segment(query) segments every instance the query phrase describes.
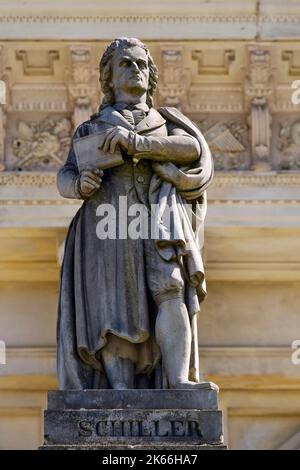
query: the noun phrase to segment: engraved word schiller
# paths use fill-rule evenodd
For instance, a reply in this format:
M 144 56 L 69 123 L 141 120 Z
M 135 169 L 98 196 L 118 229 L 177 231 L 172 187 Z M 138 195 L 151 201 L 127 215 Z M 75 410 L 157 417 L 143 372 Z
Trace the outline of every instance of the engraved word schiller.
M 194 420 L 110 420 L 96 420 L 86 419 L 78 422 L 78 436 L 88 438 L 93 436 L 104 437 L 148 437 L 171 438 L 183 438 L 185 437 L 190 439 L 203 438 L 199 423 Z

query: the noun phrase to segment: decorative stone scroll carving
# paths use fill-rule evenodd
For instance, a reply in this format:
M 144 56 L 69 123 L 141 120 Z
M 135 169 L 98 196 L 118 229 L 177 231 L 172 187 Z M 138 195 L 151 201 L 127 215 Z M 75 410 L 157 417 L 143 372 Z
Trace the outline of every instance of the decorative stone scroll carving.
M 83 122 L 89 119 L 91 114 L 96 110 L 99 98 L 98 73 L 92 68 L 91 53 L 91 48 L 87 45 L 70 45 L 71 65 L 71 70 L 68 74 L 68 86 L 70 102 L 73 109 L 73 125 L 76 128 Z
M 271 147 L 271 110 L 274 99 L 273 70 L 271 64 L 271 57 L 270 52 L 266 47 L 254 45 L 248 46 L 249 58 L 249 66 L 246 77 L 244 90 L 245 94 L 245 105 L 250 114 L 249 119 L 251 127 L 252 159 L 252 166 L 254 170 L 261 171 L 267 171 L 271 169 L 270 151 Z
M 16 169 L 37 170 L 51 170 L 59 167 L 64 163 L 71 140 L 70 136 L 71 128 L 71 121 L 65 118 L 59 119 L 51 119 L 48 117 L 42 121 L 28 122 L 20 121 L 18 127 L 18 136 L 13 139 L 12 146 L 14 154 L 17 160 L 15 164 Z
M 190 69 L 184 68 L 183 57 L 183 48 L 180 46 L 169 47 L 161 46 L 161 58 L 162 64 L 161 68 L 162 72 L 160 78 L 158 90 L 158 99 L 160 105 L 169 106 L 175 106 L 180 109 L 184 109 L 184 104 L 188 101 L 187 98 L 188 91 L 190 87 L 191 77 Z

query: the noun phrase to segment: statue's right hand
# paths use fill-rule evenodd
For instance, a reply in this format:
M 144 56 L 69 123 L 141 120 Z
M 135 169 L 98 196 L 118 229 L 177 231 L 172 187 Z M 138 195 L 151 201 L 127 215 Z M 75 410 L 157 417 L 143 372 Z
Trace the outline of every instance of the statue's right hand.
M 80 192 L 83 197 L 90 197 L 93 193 L 99 189 L 102 181 L 101 176 L 103 176 L 103 171 L 95 167 L 91 167 L 81 171 L 80 176 Z

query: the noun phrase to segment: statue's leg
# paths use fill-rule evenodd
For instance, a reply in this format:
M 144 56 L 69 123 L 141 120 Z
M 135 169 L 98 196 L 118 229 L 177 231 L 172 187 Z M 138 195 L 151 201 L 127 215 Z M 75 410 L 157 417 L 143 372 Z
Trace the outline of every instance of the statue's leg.
M 191 347 L 191 327 L 188 312 L 185 303 L 178 297 L 173 299 L 164 301 L 160 304 L 156 324 L 156 338 L 161 350 L 163 364 L 167 374 L 170 388 L 209 388 L 218 389 L 217 385 L 207 382 L 197 383 L 189 380 L 189 370 Z
M 114 357 L 108 354 L 104 353 L 102 355 L 102 361 L 104 368 L 109 384 L 112 389 L 129 389 L 134 388 L 134 383 L 135 365 L 128 359 Z
M 177 383 L 188 381 L 189 366 L 191 342 L 191 332 L 188 313 L 185 305 L 180 297 L 165 301 L 160 304 L 156 321 L 156 339 L 161 349 L 163 364 L 166 371 L 170 387 L 173 388 Z
M 133 360 L 134 358 L 134 345 L 123 339 L 109 334 L 107 337 L 108 340 L 106 346 L 101 351 L 101 361 L 109 384 L 112 389 L 126 389 L 135 388 L 135 364 Z
M 184 277 L 180 267 L 176 261 L 172 261 L 166 262 L 158 253 L 155 247 L 153 240 L 149 239 L 144 242 L 145 249 L 148 287 L 158 308 L 158 313 L 156 318 L 155 331 L 156 341 L 160 347 L 162 358 L 163 366 L 166 372 L 170 388 L 213 388 L 218 389 L 216 385 L 205 382 L 199 383 L 189 381 L 189 376 L 191 349 L 192 336 L 190 320 L 186 305 L 184 301 L 184 292 L 185 288 Z

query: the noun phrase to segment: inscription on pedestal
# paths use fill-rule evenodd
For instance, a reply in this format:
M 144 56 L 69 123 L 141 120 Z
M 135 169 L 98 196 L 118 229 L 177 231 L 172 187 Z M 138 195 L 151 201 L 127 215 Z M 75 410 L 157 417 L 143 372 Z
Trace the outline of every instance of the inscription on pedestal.
M 208 386 L 198 390 L 115 390 L 53 391 L 49 392 L 48 408 L 45 412 L 45 439 L 43 449 L 177 449 L 223 449 L 222 415 L 217 406 L 217 391 Z
M 45 439 L 47 443 L 55 443 L 66 444 L 70 442 L 80 444 L 100 444 L 104 442 L 121 443 L 126 442 L 130 443 L 153 442 L 169 442 L 222 443 L 222 428 L 221 413 L 216 410 L 146 410 L 137 409 L 133 410 L 120 409 L 110 410 L 92 410 L 80 409 L 59 411 L 55 410 L 49 410 L 45 412 Z
M 91 420 L 81 420 L 78 424 L 79 431 L 78 436 L 92 436 L 93 434 L 100 437 L 193 437 L 203 438 L 203 436 L 198 422 L 193 420 L 160 420 L 162 421 L 134 420 L 119 421 L 109 420 L 101 420 L 97 421 Z

